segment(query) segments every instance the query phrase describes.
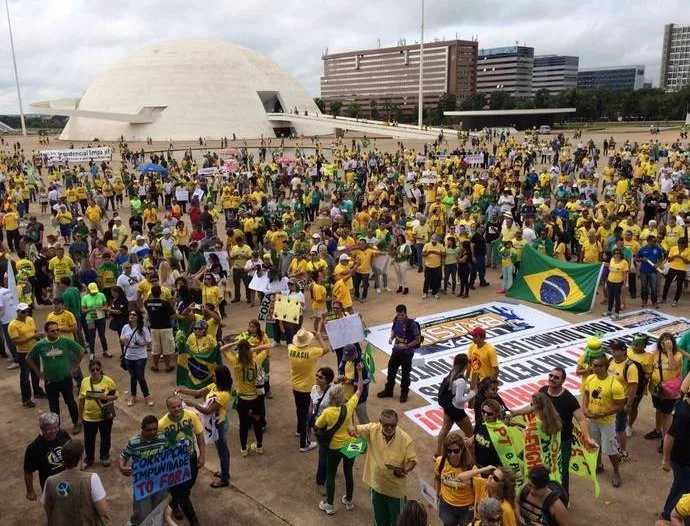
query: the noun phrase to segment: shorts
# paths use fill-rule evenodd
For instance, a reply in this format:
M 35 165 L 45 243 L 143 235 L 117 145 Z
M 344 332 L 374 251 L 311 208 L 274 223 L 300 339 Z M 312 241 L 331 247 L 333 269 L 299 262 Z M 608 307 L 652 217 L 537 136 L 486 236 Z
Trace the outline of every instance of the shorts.
M 71 229 L 69 224 L 61 224 L 59 225 L 60 235 L 64 237 L 68 237 L 71 233 Z
M 468 417 L 464 409 L 460 409 L 451 404 L 443 408 L 444 414 L 447 415 L 452 422 L 455 423 L 459 422 Z
M 668 415 L 672 414 L 674 408 L 676 404 L 676 399 L 668 399 L 652 396 L 653 407 L 658 411 L 663 414 Z
M 618 413 L 616 413 L 615 428 L 616 433 L 621 433 L 625 432 L 627 423 L 627 415 L 624 410 Z
M 151 349 L 151 353 L 155 356 L 160 355 L 169 356 L 175 354 L 175 344 L 173 336 L 173 328 L 161 329 L 155 329 L 151 328 L 150 331 L 152 340 Z
M 616 426 L 615 422 L 606 423 L 602 423 L 595 420 L 589 420 L 588 422 L 591 438 L 600 445 L 602 454 L 609 456 L 617 455 L 619 446 L 616 436 Z
M 327 311 L 326 309 L 322 309 L 324 310 L 313 311 L 313 317 L 316 318 L 320 318 L 324 317 L 327 313 Z

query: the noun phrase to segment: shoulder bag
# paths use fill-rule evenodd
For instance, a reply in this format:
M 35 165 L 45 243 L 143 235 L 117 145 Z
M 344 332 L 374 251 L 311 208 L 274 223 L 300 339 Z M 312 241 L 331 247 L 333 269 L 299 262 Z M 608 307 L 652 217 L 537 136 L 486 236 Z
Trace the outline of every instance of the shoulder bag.
M 101 410 L 102 416 L 104 420 L 113 420 L 116 415 L 115 409 L 114 402 L 110 402 L 103 404 L 99 398 L 94 399 Z M 89 378 L 90 390 L 93 391 L 93 384 L 91 378 Z

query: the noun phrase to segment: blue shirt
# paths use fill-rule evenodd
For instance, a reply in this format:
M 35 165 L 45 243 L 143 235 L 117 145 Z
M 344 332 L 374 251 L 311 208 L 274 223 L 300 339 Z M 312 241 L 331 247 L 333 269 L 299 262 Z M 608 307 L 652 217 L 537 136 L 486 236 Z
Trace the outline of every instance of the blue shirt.
M 652 246 L 646 245 L 639 250 L 637 256 L 639 258 L 646 258 L 654 264 L 656 265 L 663 257 L 662 249 L 658 245 Z M 652 274 L 657 272 L 656 268 L 644 260 L 640 265 L 640 274 Z

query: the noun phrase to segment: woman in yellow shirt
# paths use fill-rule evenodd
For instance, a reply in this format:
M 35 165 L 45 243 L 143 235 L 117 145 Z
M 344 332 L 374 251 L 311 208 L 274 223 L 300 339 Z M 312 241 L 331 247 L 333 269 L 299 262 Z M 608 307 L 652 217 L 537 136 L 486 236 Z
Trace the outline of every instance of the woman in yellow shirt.
M 515 509 L 516 482 L 514 473 L 508 468 L 503 467 L 495 468 L 491 466 L 486 466 L 491 473 L 487 479 L 480 476 L 474 476 L 472 480 L 473 484 L 475 499 L 475 504 L 474 509 L 475 519 L 479 519 L 478 508 L 479 503 L 487 498 L 493 498 L 501 502 L 501 506 L 503 513 L 502 522 L 502 526 L 518 526 Z
M 604 315 L 607 316 L 611 315 L 616 320 L 619 316 L 623 292 L 628 281 L 629 264 L 623 257 L 622 251 L 616 248 L 613 252 L 613 258 L 609 261 L 607 282 L 608 298 L 608 307 Z M 612 315 L 612 310 L 615 302 L 615 313 Z
M 264 389 L 263 385 L 257 385 L 257 379 L 261 379 L 261 370 L 262 362 L 269 356 L 270 350 L 268 346 L 255 355 L 248 340 L 243 339 L 236 343 L 236 353 L 232 352 L 232 348 L 235 344 L 224 345 L 221 350 L 235 373 L 235 388 L 238 396 L 237 409 L 239 417 L 241 452 L 241 456 L 247 456 L 249 449 L 259 454 L 263 454 L 263 434 L 265 426 L 265 412 Z M 256 441 L 247 447 L 248 434 L 251 427 L 253 427 Z
M 652 396 L 652 402 L 655 409 L 655 429 L 646 435 L 646 439 L 658 439 L 662 441 L 658 448 L 661 452 L 663 439 L 671 424 L 673 410 L 680 396 L 682 353 L 678 350 L 676 340 L 672 333 L 665 332 L 660 335 L 654 355 L 654 368 L 650 380 L 650 392 Z
M 181 270 L 184 271 L 185 269 L 184 262 L 184 258 L 189 258 L 189 249 L 190 233 L 183 220 L 179 220 L 175 226 L 174 236 L 177 246 L 182 254 L 183 254 L 183 258 L 180 262 Z
M 666 276 L 663 290 L 661 303 L 666 302 L 670 287 L 674 280 L 676 281 L 676 289 L 672 306 L 676 307 L 683 291 L 683 286 L 687 271 L 690 264 L 690 248 L 688 248 L 688 242 L 687 238 L 680 238 L 677 245 L 670 248 L 668 254 L 669 270 Z
M 106 404 L 112 404 L 120 396 L 115 383 L 110 377 L 102 374 L 102 365 L 100 361 L 94 360 L 89 363 L 90 375 L 82 380 L 79 395 L 79 423 L 84 428 L 85 456 L 83 470 L 94 464 L 96 434 L 100 433 L 100 460 L 102 465 L 106 467 L 110 465 L 109 451 L 110 451 L 113 420 L 105 418 L 102 407 Z
M 312 282 L 309 287 L 310 294 L 312 301 L 312 313 L 314 320 L 314 332 L 319 335 L 324 327 L 324 322 L 327 311 L 326 303 L 328 294 L 326 288 L 321 284 L 325 279 L 325 270 L 319 270 L 312 273 Z
M 201 404 L 194 402 L 186 401 L 187 405 L 192 407 L 204 415 L 215 415 L 215 426 L 219 436 L 215 442 L 220 464 L 220 470 L 212 474 L 221 480 L 210 483 L 211 488 L 220 488 L 229 486 L 229 451 L 227 441 L 227 435 L 229 424 L 226 411 L 231 398 L 233 383 L 230 371 L 227 366 L 218 366 L 214 372 L 214 382 L 200 390 L 193 390 L 180 387 L 176 389 L 177 393 L 195 398 L 205 398 L 205 403 Z
M 213 350 L 217 343 L 215 336 L 208 334 L 208 323 L 202 319 L 195 322 L 194 331 L 188 337 L 186 342 L 190 352 L 192 355 L 197 354 L 205 354 Z
M 554 246 L 554 253 L 553 257 L 558 260 L 563 261 L 567 261 L 566 252 L 566 245 L 562 236 L 558 232 L 555 237 Z

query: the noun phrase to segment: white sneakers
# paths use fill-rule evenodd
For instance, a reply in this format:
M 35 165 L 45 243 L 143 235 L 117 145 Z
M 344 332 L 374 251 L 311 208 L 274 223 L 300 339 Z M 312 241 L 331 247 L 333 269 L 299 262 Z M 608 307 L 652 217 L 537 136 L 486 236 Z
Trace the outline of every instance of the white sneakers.
M 346 510 L 351 511 L 354 509 L 354 506 L 351 500 L 347 500 L 345 495 L 344 494 L 341 500 L 341 501 L 344 505 L 346 509 Z
M 321 501 L 319 504 L 319 509 L 323 511 L 328 515 L 334 515 L 335 511 L 333 505 L 329 504 L 325 501 Z
M 628 438 L 632 437 L 633 435 L 633 428 L 629 425 L 631 424 L 626 424 L 626 428 L 625 433 Z
M 307 452 L 314 449 L 318 447 L 318 443 L 316 442 L 308 442 L 306 446 L 307 447 L 301 447 L 300 450 L 299 448 L 300 452 Z

